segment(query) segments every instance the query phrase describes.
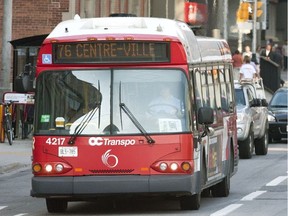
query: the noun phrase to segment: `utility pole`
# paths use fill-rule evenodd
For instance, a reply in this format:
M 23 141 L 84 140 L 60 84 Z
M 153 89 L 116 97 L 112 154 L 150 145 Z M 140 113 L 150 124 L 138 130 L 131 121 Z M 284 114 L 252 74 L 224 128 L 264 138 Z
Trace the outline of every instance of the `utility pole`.
M 257 0 L 254 0 L 253 11 L 253 32 L 252 47 L 252 53 L 256 53 L 257 36 L 257 27 L 256 29 L 257 21 Z
M 11 75 L 11 46 L 9 42 L 10 40 L 11 42 L 12 34 L 12 10 L 13 0 L 3 0 L 3 13 L 2 34 L 2 53 L 1 60 L 2 62 L 0 74 L 0 87 L 1 99 L 3 94 L 6 91 L 10 91 L 11 89 L 10 81 Z
M 224 0 L 224 4 L 223 17 L 223 24 L 224 22 L 223 27 L 223 36 L 226 41 L 228 38 L 227 28 L 228 22 L 227 24 L 228 10 L 228 0 Z

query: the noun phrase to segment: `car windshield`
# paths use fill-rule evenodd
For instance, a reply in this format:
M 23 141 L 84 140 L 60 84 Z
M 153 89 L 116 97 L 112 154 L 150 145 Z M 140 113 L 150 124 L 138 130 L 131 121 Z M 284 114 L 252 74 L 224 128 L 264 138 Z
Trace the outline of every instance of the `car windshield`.
M 235 89 L 235 96 L 236 106 L 242 105 L 246 105 L 244 94 L 243 90 L 241 89 Z
M 35 123 L 35 134 L 87 134 L 91 135 L 100 134 L 137 134 L 145 132 L 150 133 L 171 133 L 189 131 L 188 110 L 189 99 L 187 79 L 185 75 L 181 70 L 171 69 L 154 69 L 108 69 L 106 70 L 76 70 L 54 71 L 47 71 L 40 74 L 37 79 L 36 106 L 35 113 L 37 121 Z M 56 118 L 65 120 L 65 128 L 60 129 L 56 127 Z M 130 112 L 127 116 L 127 110 Z M 143 128 L 142 132 L 139 128 Z
M 287 107 L 288 105 L 287 99 L 288 95 L 287 93 L 288 91 L 278 91 L 280 92 L 276 92 L 272 99 L 271 98 L 270 105 L 268 106 L 273 107 Z

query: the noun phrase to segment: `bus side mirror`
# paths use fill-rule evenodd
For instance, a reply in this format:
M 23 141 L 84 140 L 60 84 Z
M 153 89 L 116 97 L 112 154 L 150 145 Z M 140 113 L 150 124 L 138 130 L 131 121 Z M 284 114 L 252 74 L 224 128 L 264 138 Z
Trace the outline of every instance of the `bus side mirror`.
M 214 112 L 212 108 L 208 107 L 202 107 L 198 109 L 198 123 L 200 124 L 209 125 L 213 123 L 214 121 Z

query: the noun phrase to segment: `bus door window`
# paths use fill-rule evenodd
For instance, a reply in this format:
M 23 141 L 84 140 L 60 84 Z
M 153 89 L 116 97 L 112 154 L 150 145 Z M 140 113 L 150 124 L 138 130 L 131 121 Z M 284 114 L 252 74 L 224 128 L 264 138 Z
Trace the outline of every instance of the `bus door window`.
M 233 94 L 231 87 L 231 85 L 232 87 L 231 82 L 234 82 L 232 78 L 231 80 L 230 73 L 228 73 L 232 70 L 229 66 L 229 68 L 225 68 L 225 79 L 227 94 L 228 105 L 229 109 L 230 107 L 234 107 L 233 106 L 234 101 Z M 228 110 L 231 111 L 233 110 Z
M 221 89 L 221 102 L 222 112 L 228 112 L 228 107 L 227 92 L 226 88 L 225 77 L 224 70 L 220 69 L 222 70 L 219 70 L 219 77 Z
M 203 106 L 203 100 L 202 89 L 201 85 L 202 87 L 201 76 L 201 72 L 199 70 L 195 70 L 195 97 L 197 108 L 198 109 Z
M 221 111 L 222 107 L 221 109 L 221 90 L 219 80 L 219 70 L 217 69 L 213 69 L 213 77 L 215 90 L 215 94 L 216 106 L 218 111 Z
M 205 70 L 201 70 L 201 85 L 202 93 L 203 103 L 203 107 L 210 107 L 210 103 L 208 88 L 206 78 L 206 68 Z
M 213 109 L 215 109 L 215 99 L 213 81 L 212 74 L 212 70 L 207 70 L 207 79 L 209 94 L 210 103 L 210 107 Z

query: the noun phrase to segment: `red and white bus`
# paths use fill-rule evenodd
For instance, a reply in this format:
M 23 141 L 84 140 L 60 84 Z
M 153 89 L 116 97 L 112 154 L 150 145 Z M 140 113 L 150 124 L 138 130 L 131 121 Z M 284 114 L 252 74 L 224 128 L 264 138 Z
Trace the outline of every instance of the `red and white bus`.
M 159 18 L 127 17 L 109 17 L 70 20 L 60 23 L 44 41 L 39 51 L 36 75 L 36 89 L 32 168 L 33 172 L 31 196 L 46 198 L 47 212 L 62 212 L 66 210 L 68 201 L 86 200 L 113 195 L 171 195 L 179 198 L 182 209 L 199 209 L 201 195 L 228 196 L 230 187 L 230 177 L 236 173 L 238 162 L 237 138 L 231 57 L 229 46 L 224 40 L 195 37 L 188 25 L 182 22 Z

